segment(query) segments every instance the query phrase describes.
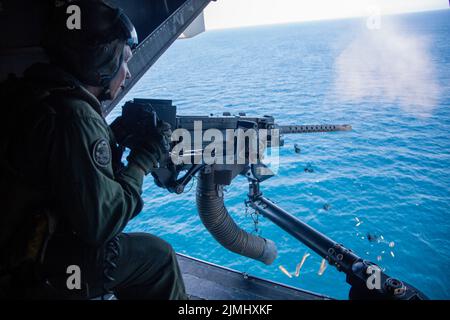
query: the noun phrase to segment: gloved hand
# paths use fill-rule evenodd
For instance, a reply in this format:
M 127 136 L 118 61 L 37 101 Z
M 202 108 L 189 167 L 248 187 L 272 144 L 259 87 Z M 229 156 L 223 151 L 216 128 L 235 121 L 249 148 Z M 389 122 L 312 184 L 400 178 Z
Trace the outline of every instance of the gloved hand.
M 122 109 L 122 115 L 115 119 L 110 126 L 119 145 L 129 148 L 131 151 L 127 159 L 131 163 L 138 165 L 147 174 L 159 166 L 164 165 L 168 160 L 170 148 L 171 136 L 172 133 L 169 124 L 159 119 L 151 105 L 132 102 L 127 102 Z
M 128 163 L 134 164 L 144 171 L 145 175 L 149 174 L 151 172 L 159 167 L 158 165 L 160 160 L 162 157 L 162 153 L 157 145 L 148 145 L 136 147 L 131 150 L 129 155 L 127 158 Z
M 144 171 L 146 175 L 164 164 L 169 158 L 170 145 L 172 132 L 169 124 L 163 121 L 158 121 L 157 130 L 150 133 L 142 137 L 130 137 L 129 139 L 133 140 L 130 147 L 131 151 L 127 159 L 129 163 L 133 163 L 139 166 Z

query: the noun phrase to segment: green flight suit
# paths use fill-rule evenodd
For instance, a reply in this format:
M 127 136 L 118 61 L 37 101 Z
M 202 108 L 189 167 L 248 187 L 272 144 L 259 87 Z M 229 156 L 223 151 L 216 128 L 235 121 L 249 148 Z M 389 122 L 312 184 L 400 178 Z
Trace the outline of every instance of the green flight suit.
M 34 210 L 40 206 L 46 206 L 58 221 L 56 231 L 48 243 L 39 272 L 48 281 L 46 286 L 23 291 L 30 297 L 90 298 L 111 290 L 118 297 L 124 299 L 186 299 L 184 285 L 174 251 L 170 245 L 156 236 L 142 233 L 126 234 L 122 232 L 129 220 L 136 216 L 142 209 L 141 191 L 144 175 L 143 171 L 132 164 L 120 166 L 117 160 L 115 140 L 113 134 L 102 115 L 100 102 L 72 77 L 57 67 L 46 64 L 36 64 L 25 73 L 25 78 L 39 91 L 52 93 L 43 100 L 55 113 L 52 121 L 43 121 L 31 128 L 25 128 L 26 134 L 22 134 L 17 147 L 12 147 L 7 160 L 28 182 L 18 179 L 11 183 L 8 193 L 11 201 L 4 207 L 14 211 Z M 80 289 L 67 287 L 67 280 L 71 274 L 67 268 L 72 265 L 79 266 L 82 285 Z

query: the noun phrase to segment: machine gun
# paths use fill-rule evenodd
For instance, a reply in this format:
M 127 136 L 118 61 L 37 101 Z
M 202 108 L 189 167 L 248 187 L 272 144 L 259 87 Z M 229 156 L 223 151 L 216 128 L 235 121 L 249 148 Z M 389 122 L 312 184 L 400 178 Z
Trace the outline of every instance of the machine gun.
M 258 145 L 258 149 L 253 156 L 253 163 L 249 161 L 251 157 L 251 146 L 248 140 L 235 142 L 232 150 L 233 157 L 229 161 L 229 155 L 221 161 L 214 161 L 214 180 L 216 184 L 229 185 L 236 176 L 251 169 L 253 175 L 259 176 L 260 181 L 269 178 L 272 174 L 261 175 L 260 172 L 271 172 L 263 169 L 265 165 L 261 162 L 261 154 L 266 147 L 276 147 L 284 145 L 283 135 L 294 133 L 310 133 L 340 131 L 350 131 L 352 126 L 346 125 L 288 125 L 280 126 L 276 124 L 272 116 L 253 117 L 247 116 L 244 112 L 234 116 L 227 112 L 220 116 L 209 115 L 205 116 L 189 116 L 177 115 L 176 108 L 170 100 L 143 99 L 135 99 L 127 102 L 123 107 L 123 117 L 126 123 L 121 131 L 126 132 L 139 131 L 139 126 L 146 125 L 156 126 L 156 118 L 169 123 L 176 137 L 177 130 L 183 130 L 187 134 L 180 137 L 194 137 L 178 156 L 180 160 L 174 162 L 176 145 L 172 145 L 171 156 L 153 174 L 157 185 L 174 193 L 181 194 L 186 186 L 197 173 L 206 166 L 212 165 L 211 161 L 204 161 L 203 153 L 211 141 L 203 139 L 204 134 L 209 130 L 216 130 L 216 134 L 222 134 L 224 143 L 223 150 L 227 148 L 227 143 L 239 137 L 233 136 L 227 140 L 227 131 L 235 132 L 241 130 L 240 133 L 246 134 L 253 129 L 259 144 L 260 132 L 265 132 L 265 146 Z M 239 142 L 245 142 L 243 146 L 238 150 Z M 181 172 L 186 172 L 183 176 L 179 176 Z
M 199 215 L 204 225 L 219 243 L 231 251 L 271 265 L 277 255 L 277 250 L 273 241 L 249 233 L 237 226 L 225 207 L 223 187 L 230 184 L 237 175 L 244 175 L 249 180 L 249 191 L 246 205 L 273 222 L 310 248 L 338 269 L 346 274 L 346 280 L 351 286 L 349 297 L 353 299 L 392 299 L 397 300 L 428 299 L 425 295 L 410 285 L 387 275 L 375 264 L 360 257 L 350 250 L 319 232 L 290 214 L 262 195 L 259 184 L 275 174 L 263 163 L 261 155 L 265 148 L 273 148 L 283 145 L 282 134 L 342 131 L 352 130 L 350 125 L 277 125 L 272 116 L 250 117 L 243 113 L 236 116 L 226 112 L 221 116 L 181 116 L 176 114 L 176 108 L 170 100 L 135 99 L 126 103 L 123 108 L 123 116 L 128 118 L 128 123 L 138 123 L 142 118 L 153 119 L 149 122 L 155 125 L 158 118 L 170 124 L 173 130 L 184 130 L 189 135 L 202 135 L 208 130 L 215 130 L 215 135 L 224 134 L 228 130 L 245 132 L 254 129 L 259 144 L 261 138 L 258 134 L 262 132 L 265 142 L 262 147 L 257 145 L 255 157 L 252 162 L 252 147 L 244 142 L 240 149 L 233 143 L 231 157 L 227 156 L 230 161 L 218 161 L 215 152 L 221 145 L 236 139 L 235 135 L 228 136 L 224 141 L 219 141 L 211 151 L 214 160 L 207 162 L 202 155 L 208 148 L 211 140 L 198 142 L 185 141 L 181 156 L 174 161 L 174 150 L 177 146 L 172 144 L 171 155 L 152 174 L 157 185 L 177 194 L 182 193 L 189 182 L 196 175 L 198 179 L 196 201 Z M 187 138 L 181 134 L 181 141 Z M 186 172 L 180 177 L 181 172 Z

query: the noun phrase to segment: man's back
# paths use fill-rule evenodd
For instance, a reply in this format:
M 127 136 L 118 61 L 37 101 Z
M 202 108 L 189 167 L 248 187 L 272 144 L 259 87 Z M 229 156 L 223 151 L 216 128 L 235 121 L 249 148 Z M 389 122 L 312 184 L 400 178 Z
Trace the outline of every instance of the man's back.
M 76 0 L 69 3 L 81 7 L 83 27 L 79 30 L 66 29 L 66 7 L 56 7 L 45 49 L 52 63 L 35 65 L 25 72 L 24 89 L 9 95 L 7 126 L 3 127 L 1 141 L 2 177 L 2 194 L 6 196 L 2 204 L 1 227 L 8 230 L 0 233 L 0 295 L 37 298 L 47 297 L 48 288 L 59 298 L 84 298 L 110 291 L 120 298 L 177 299 L 185 297 L 184 287 L 174 251 L 165 241 L 149 234 L 126 234 L 122 232 L 129 220 L 142 210 L 141 190 L 144 176 L 156 168 L 161 158 L 164 135 L 157 134 L 135 137 L 136 143 L 131 148 L 126 166 L 121 163 L 121 148 L 117 148 L 114 135 L 102 116 L 100 100 L 107 100 L 116 97 L 126 78 L 131 77 L 127 64 L 138 41 L 135 28 L 124 12 L 103 1 Z M 69 270 L 79 270 L 74 287 L 68 285 Z
M 17 115 L 10 120 L 10 127 L 16 128 L 8 137 L 8 147 L 5 157 L 12 170 L 6 179 L 2 181 L 6 194 L 4 205 L 6 214 L 2 216 L 10 233 L 4 233 L 3 261 L 12 269 L 27 264 L 27 268 L 20 267 L 19 283 L 15 282 L 16 289 L 21 290 L 31 283 L 45 279 L 51 284 L 50 292 L 61 297 L 88 297 L 106 292 L 105 285 L 112 289 L 123 277 L 129 278 L 128 272 L 133 272 L 134 267 L 108 268 L 108 260 L 110 266 L 116 266 L 121 261 L 127 261 L 136 254 L 136 263 L 150 263 L 147 268 L 152 273 L 150 266 L 167 265 L 166 258 L 176 259 L 170 246 L 156 237 L 148 235 L 126 235 L 121 233 L 129 220 L 141 211 L 142 206 L 141 191 L 143 172 L 132 166 L 122 167 L 121 171 L 113 171 L 115 143 L 114 137 L 100 113 L 100 103 L 73 78 L 51 65 L 36 65 L 26 73 L 27 89 L 34 88 L 35 92 L 42 93 L 43 98 L 29 105 L 21 107 L 21 112 L 30 112 L 23 124 Z M 68 291 L 66 287 L 66 268 L 72 265 L 76 265 L 83 269 L 83 284 L 79 291 Z M 178 287 L 168 298 L 183 298 L 184 288 L 177 264 L 170 263 L 172 276 L 169 281 Z M 26 291 L 30 298 L 48 294 L 49 287 L 40 288 L 38 283 L 38 288 Z M 33 278 L 33 265 L 41 265 L 39 277 Z M 149 248 L 145 253 L 136 253 L 130 246 Z M 161 299 L 167 290 L 165 286 L 157 288 Z M 122 298 L 133 294 L 122 291 Z M 140 261 L 145 255 L 152 255 L 146 260 Z M 115 275 L 104 278 L 105 273 Z M 147 292 L 142 292 L 142 297 L 148 296 Z M 120 251 L 120 255 L 110 254 Z M 20 296 L 20 292 L 13 293 Z

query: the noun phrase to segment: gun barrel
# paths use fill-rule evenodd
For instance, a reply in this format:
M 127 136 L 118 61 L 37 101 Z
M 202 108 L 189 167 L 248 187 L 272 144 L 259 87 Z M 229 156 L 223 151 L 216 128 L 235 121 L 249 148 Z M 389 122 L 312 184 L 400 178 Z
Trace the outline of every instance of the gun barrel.
M 322 125 L 282 125 L 278 126 L 279 129 L 281 134 L 286 134 L 307 133 L 326 132 L 341 131 L 348 131 L 352 130 L 352 129 L 351 125 L 343 124 L 345 125 L 331 125 L 326 124 Z
M 261 193 L 254 197 L 250 195 L 255 184 L 250 186 L 250 191 L 249 195 L 250 201 L 247 202 L 251 207 L 266 218 L 270 220 L 307 246 L 329 262 L 336 265 L 339 265 L 339 269 L 343 271 L 347 274 L 351 273 L 353 265 L 355 261 L 362 260 L 357 255 L 313 228 L 299 219 L 289 213 L 270 200 L 264 197 Z

